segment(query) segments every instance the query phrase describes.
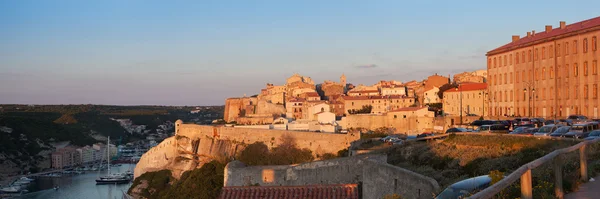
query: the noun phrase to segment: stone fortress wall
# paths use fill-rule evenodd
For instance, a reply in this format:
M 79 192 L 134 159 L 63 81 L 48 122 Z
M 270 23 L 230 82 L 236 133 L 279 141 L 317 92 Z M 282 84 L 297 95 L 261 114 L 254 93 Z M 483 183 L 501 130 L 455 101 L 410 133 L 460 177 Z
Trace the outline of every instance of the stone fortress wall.
M 340 150 L 348 148 L 352 142 L 360 138 L 360 134 L 338 134 L 307 132 L 288 131 L 280 130 L 252 129 L 225 127 L 207 126 L 192 124 L 183 124 L 180 120 L 175 123 L 175 136 L 166 139 L 158 145 L 154 147 L 142 156 L 134 171 L 134 176 L 137 177 L 146 172 L 168 169 L 173 172 L 174 177 L 178 178 L 184 171 L 190 170 L 202 166 L 202 164 L 217 158 L 230 158 L 234 157 L 243 150 L 246 145 L 258 142 L 263 142 L 270 148 L 279 145 L 280 137 L 284 135 L 290 135 L 295 138 L 297 145 L 301 148 L 307 148 L 311 150 L 315 156 L 330 153 L 336 154 Z
M 323 184 L 362 184 L 362 197 L 366 199 L 377 198 L 382 198 L 386 195 L 395 193 L 400 195 L 405 198 L 429 198 L 440 190 L 439 186 L 436 181 L 428 177 L 397 167 L 387 164 L 387 156 L 379 154 L 369 154 L 343 158 L 312 162 L 294 165 L 262 166 L 247 166 L 238 161 L 234 161 L 226 165 L 224 181 L 226 186 L 251 186 L 255 185 L 264 186 L 293 186 Z

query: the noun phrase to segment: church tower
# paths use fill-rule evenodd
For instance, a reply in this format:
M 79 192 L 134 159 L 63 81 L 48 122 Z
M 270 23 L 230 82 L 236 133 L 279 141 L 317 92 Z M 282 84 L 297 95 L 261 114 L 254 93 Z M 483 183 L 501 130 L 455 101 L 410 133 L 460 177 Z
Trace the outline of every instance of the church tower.
M 346 77 L 343 73 L 342 76 L 340 78 L 340 83 L 343 84 L 341 85 L 345 87 L 347 83 Z

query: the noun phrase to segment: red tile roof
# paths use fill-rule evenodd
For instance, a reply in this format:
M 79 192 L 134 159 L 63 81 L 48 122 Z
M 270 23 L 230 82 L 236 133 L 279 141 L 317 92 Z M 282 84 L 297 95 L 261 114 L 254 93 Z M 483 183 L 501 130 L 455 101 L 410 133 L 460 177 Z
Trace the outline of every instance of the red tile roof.
M 367 100 L 384 99 L 398 99 L 409 98 L 413 98 L 411 97 L 410 97 L 402 95 L 391 95 L 387 96 L 343 96 L 342 98 L 345 100 Z
M 462 83 L 464 84 L 459 84 L 458 89 L 450 89 L 444 92 L 453 92 L 468 91 L 483 90 L 487 89 L 487 84 L 485 83 Z
M 544 31 L 545 32 L 536 33 L 532 36 L 520 38 L 519 40 L 507 44 L 490 51 L 486 55 L 488 56 L 509 51 L 512 50 L 528 46 L 538 41 L 542 41 L 554 37 L 558 37 L 567 36 L 571 33 L 573 33 L 587 29 L 595 27 L 600 27 L 600 17 L 590 19 L 568 25 L 567 24 L 563 30 L 559 27 L 555 28 L 548 32 Z
M 359 199 L 358 187 L 357 184 L 340 184 L 338 185 L 316 185 L 294 186 L 258 186 L 236 187 L 223 187 L 219 199 L 276 199 L 303 199 L 307 198 L 316 199 L 331 199 L 335 198 L 344 199 Z
M 309 97 L 320 97 L 318 93 L 316 92 L 309 92 L 305 94 Z
M 406 107 L 402 108 L 394 110 L 388 111 L 391 112 L 396 112 L 411 111 L 415 111 L 427 108 L 428 107 Z
M 349 93 L 379 93 L 379 91 L 377 90 L 364 90 L 360 91 L 349 91 Z

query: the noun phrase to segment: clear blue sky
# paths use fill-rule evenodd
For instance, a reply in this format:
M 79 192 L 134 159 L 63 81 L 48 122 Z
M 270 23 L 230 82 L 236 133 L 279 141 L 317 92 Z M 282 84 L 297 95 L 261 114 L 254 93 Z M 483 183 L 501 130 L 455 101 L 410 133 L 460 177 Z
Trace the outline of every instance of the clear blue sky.
M 268 83 L 281 84 L 295 72 L 312 77 L 315 81 L 336 80 L 345 72 L 349 82 L 356 84 L 372 84 L 382 79 L 406 81 L 423 78 L 434 73 L 446 75 L 468 70 L 485 69 L 485 52 L 508 42 L 513 34 L 523 35 L 530 30 L 543 31 L 544 25 L 550 24 L 556 27 L 561 19 L 570 23 L 596 17 L 599 13 L 600 1 L 577 1 L 577 5 L 568 1 L 395 1 L 286 1 L 155 1 L 54 1 L 0 0 L 0 103 L 68 104 L 179 105 L 221 105 L 227 97 L 255 94 Z M 373 64 L 377 67 L 359 67 Z

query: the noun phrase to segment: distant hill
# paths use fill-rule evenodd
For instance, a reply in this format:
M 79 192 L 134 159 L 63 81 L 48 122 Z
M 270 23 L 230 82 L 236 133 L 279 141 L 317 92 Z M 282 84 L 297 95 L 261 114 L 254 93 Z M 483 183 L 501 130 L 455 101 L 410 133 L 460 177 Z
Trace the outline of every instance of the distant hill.
M 5 170 L 0 172 L 0 176 L 13 173 L 17 170 L 23 171 L 36 171 L 50 166 L 49 161 L 49 154 L 53 149 L 50 142 L 69 141 L 72 145 L 81 146 L 89 145 L 97 142 L 91 135 L 103 137 L 110 136 L 116 139 L 120 138 L 122 143 L 143 139 L 149 134 L 156 132 L 159 126 L 169 121 L 174 122 L 178 119 L 200 123 L 208 123 L 215 119 L 223 118 L 223 106 L 200 107 L 196 114 L 189 113 L 198 107 L 142 106 L 111 106 L 89 105 L 38 105 L 34 106 L 24 105 L 0 105 L 0 167 Z M 116 119 L 129 119 L 134 125 L 145 125 L 145 133 L 129 133 Z M 6 169 L 12 167 L 16 170 Z

